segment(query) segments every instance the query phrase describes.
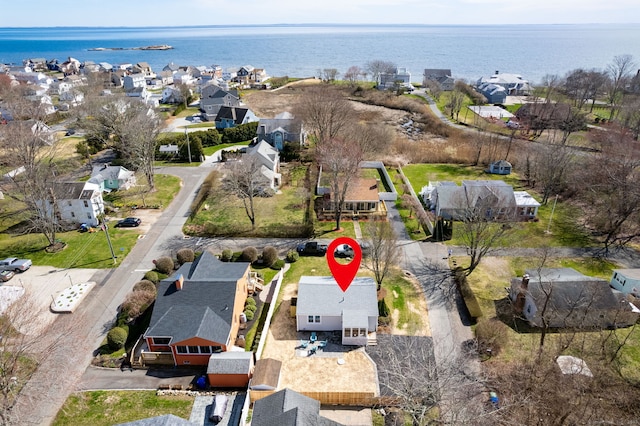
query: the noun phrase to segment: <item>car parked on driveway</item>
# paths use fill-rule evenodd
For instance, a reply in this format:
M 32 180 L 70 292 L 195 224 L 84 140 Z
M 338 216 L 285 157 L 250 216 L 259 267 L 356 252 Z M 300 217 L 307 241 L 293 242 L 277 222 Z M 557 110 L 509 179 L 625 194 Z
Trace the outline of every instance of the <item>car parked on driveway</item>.
M 6 282 L 10 280 L 10 279 L 14 277 L 15 273 L 14 271 L 6 270 L 1 272 L 0 273 L 0 281 L 2 282 Z
M 10 257 L 0 261 L 0 271 L 4 271 L 23 272 L 29 269 L 32 265 L 32 261 L 29 259 L 19 259 L 14 257 Z
M 128 217 L 126 218 L 121 220 L 116 223 L 115 227 L 136 227 L 140 225 L 141 224 L 141 220 L 140 218 L 132 217 Z

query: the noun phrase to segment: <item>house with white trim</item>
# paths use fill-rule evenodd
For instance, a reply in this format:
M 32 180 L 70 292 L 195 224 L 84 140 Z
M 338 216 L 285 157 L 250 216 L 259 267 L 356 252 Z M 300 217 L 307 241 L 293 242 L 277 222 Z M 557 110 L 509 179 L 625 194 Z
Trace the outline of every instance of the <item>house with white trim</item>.
M 610 286 L 619 291 L 626 294 L 631 294 L 636 297 L 640 297 L 640 269 L 634 268 L 632 269 L 614 269 L 612 275 L 610 282 Z
M 377 289 L 375 281 L 369 277 L 356 277 L 344 293 L 333 276 L 302 276 L 298 283 L 298 292 L 296 310 L 296 321 L 297 331 L 340 331 L 342 345 L 365 345 L 375 342 L 378 319 Z

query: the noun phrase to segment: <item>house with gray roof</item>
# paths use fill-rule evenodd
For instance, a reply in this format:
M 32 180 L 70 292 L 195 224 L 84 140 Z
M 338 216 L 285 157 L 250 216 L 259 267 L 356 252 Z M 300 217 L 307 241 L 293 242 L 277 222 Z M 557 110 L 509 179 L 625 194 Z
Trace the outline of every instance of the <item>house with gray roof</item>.
M 252 426 L 341 426 L 342 424 L 319 415 L 320 407 L 320 402 L 287 388 L 257 400 L 254 404 L 251 422 Z
M 495 71 L 495 73 L 488 77 L 482 77 L 476 81 L 476 87 L 480 87 L 481 85 L 490 84 L 499 86 L 505 89 L 507 95 L 512 96 L 523 96 L 528 95 L 532 92 L 532 88 L 528 80 L 525 80 L 520 74 L 504 73 L 500 73 L 499 71 Z
M 281 182 L 280 163 L 279 152 L 264 140 L 261 140 L 257 145 L 248 148 L 246 154 L 256 159 L 256 160 L 261 166 L 261 174 L 269 181 L 271 189 L 275 190 L 280 186 Z
M 248 292 L 250 273 L 249 263 L 241 262 L 226 263 L 221 261 L 207 250 L 193 262 L 184 263 L 173 275 L 157 284 L 158 291 L 149 326 L 144 335 L 146 346 L 141 355 L 143 364 L 204 365 L 208 365 L 211 354 L 225 351 L 236 350 L 235 345 Z
M 297 331 L 341 331 L 342 345 L 366 345 L 375 341 L 375 333 L 377 329 L 378 318 L 377 290 L 375 281 L 369 277 L 356 277 L 344 293 L 340 288 L 333 276 L 302 276 L 298 283 L 298 295 L 296 311 L 296 317 Z
M 451 69 L 424 69 L 423 76 L 423 87 L 429 87 L 429 84 L 434 83 L 438 84 L 443 91 L 452 91 L 454 87 L 455 80 L 453 79 Z
M 107 163 L 103 164 L 94 165 L 92 171 L 89 181 L 98 184 L 102 191 L 109 192 L 113 190 L 127 190 L 136 185 L 136 179 L 135 172 L 129 170 L 122 166 L 113 166 Z
M 85 223 L 92 226 L 99 226 L 99 218 L 104 212 L 104 202 L 102 196 L 102 192 L 97 184 L 87 182 L 64 182 L 57 183 L 52 188 L 54 197 L 51 199 L 37 201 L 38 205 L 44 208 L 48 217 L 55 217 L 59 224 L 64 225 L 79 225 Z
M 236 91 L 227 91 L 214 84 L 208 84 L 201 89 L 200 105 L 200 109 L 208 120 L 214 121 L 219 111 L 223 106 L 232 107 L 238 107 L 243 106 Z
M 305 143 L 305 135 L 302 120 L 295 118 L 290 112 L 284 112 L 277 115 L 273 118 L 260 118 L 257 130 L 257 141 L 264 140 L 274 147 L 277 151 L 282 151 L 285 143 L 290 142 L 302 145 Z
M 242 124 L 258 121 L 258 119 L 254 113 L 248 108 L 231 106 L 221 106 L 215 118 L 216 129 L 221 129 L 235 127 Z
M 571 268 L 543 268 L 539 270 L 526 270 L 522 278 L 512 278 L 509 293 L 509 299 L 513 305 L 515 314 L 524 319 L 531 325 L 535 327 L 568 328 L 596 328 L 625 327 L 634 324 L 639 317 L 640 311 L 626 299 L 623 293 L 611 289 L 608 282 L 598 278 L 586 276 Z

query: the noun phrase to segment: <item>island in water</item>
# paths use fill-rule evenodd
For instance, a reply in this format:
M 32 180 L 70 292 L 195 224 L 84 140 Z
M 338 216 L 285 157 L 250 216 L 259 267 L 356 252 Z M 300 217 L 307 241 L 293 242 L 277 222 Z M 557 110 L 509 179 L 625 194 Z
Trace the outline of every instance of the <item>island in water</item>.
M 119 47 L 107 48 L 101 47 L 95 48 L 91 48 L 87 50 L 91 51 L 122 50 L 169 50 L 173 49 L 173 47 L 169 45 L 153 45 L 149 46 L 138 47 L 128 48 Z

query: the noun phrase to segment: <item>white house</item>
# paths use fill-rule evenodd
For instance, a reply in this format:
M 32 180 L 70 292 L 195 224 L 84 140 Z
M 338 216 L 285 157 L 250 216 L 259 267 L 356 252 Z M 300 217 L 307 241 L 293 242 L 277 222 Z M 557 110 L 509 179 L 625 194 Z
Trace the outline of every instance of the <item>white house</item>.
M 131 89 L 145 87 L 146 85 L 146 81 L 145 74 L 141 73 L 137 73 L 133 74 L 127 75 L 123 77 L 123 85 L 125 90 L 129 90 Z
M 84 223 L 94 226 L 98 226 L 100 215 L 104 213 L 104 202 L 102 196 L 102 192 L 97 184 L 89 182 L 69 182 L 57 184 L 54 188 L 56 211 L 57 219 L 62 222 L 79 225 Z M 45 204 L 45 208 L 50 214 L 53 205 L 49 200 Z
M 378 322 L 378 310 L 376 284 L 372 278 L 366 277 L 356 277 L 346 291 L 342 291 L 333 277 L 329 276 L 302 276 L 298 284 L 298 294 L 296 312 L 297 331 L 341 331 L 342 345 L 367 345 L 370 341 L 374 340 Z
M 637 297 L 640 297 L 640 269 L 614 269 L 610 283 L 611 287 L 625 294 L 631 294 Z
M 88 182 L 98 185 L 100 189 L 104 191 L 119 190 L 127 190 L 136 185 L 136 177 L 134 172 L 129 170 L 122 166 L 112 166 L 108 164 L 101 164 L 93 167 L 91 177 Z
M 69 103 L 74 106 L 81 105 L 84 101 L 84 94 L 80 91 L 73 89 L 60 93 L 59 98 L 60 101 Z
M 280 186 L 281 180 L 279 155 L 278 151 L 265 141 L 263 140 L 256 145 L 247 150 L 247 155 L 254 157 L 261 165 L 261 173 L 269 180 L 271 189 L 275 190 Z

